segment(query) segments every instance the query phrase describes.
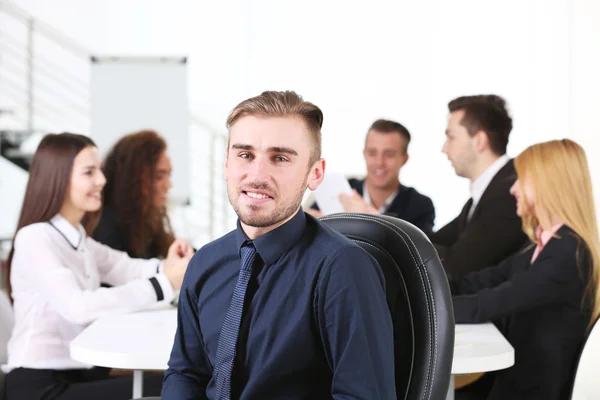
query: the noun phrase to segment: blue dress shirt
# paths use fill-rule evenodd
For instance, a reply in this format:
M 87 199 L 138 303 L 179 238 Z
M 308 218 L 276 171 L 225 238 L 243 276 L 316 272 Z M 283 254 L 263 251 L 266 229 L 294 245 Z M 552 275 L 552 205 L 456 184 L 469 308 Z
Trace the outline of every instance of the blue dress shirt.
M 332 230 L 311 216 L 299 211 L 292 219 L 280 227 L 254 240 L 260 260 L 254 264 L 253 275 L 247 291 L 232 378 L 232 399 L 250 400 L 279 399 L 356 399 L 371 400 L 396 399 L 392 323 L 386 300 L 383 275 L 376 261 L 364 250 L 342 235 Z M 182 286 L 178 308 L 178 326 L 162 392 L 162 400 L 215 399 L 213 371 L 220 332 L 240 270 L 240 248 L 247 239 L 238 221 L 237 229 L 200 249 L 191 260 Z

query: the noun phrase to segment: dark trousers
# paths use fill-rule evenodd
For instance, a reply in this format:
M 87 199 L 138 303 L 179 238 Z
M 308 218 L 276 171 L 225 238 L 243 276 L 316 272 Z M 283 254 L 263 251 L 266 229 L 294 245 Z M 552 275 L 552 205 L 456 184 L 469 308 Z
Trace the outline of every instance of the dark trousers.
M 493 372 L 484 374 L 481 378 L 469 385 L 457 390 L 455 394 L 455 400 L 483 400 L 487 399 L 491 389 L 494 382 L 495 376 Z
M 19 368 L 10 372 L 5 378 L 6 390 L 6 400 L 128 400 L 132 398 L 133 392 L 133 376 L 109 377 L 109 369 L 103 368 L 94 368 L 90 370 L 48 370 Z M 144 379 L 144 386 L 143 390 L 144 396 L 161 396 L 163 375 L 145 374 Z

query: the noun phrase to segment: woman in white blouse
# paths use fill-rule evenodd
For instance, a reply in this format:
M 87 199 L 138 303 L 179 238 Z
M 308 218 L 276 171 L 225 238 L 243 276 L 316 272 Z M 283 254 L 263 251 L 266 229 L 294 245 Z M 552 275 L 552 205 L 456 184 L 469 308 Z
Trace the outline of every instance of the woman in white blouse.
M 101 161 L 94 142 L 85 136 L 65 133 L 47 135 L 41 142 L 31 163 L 29 180 L 9 261 L 9 293 L 12 297 L 15 316 L 15 324 L 8 346 L 8 363 L 1 368 L 6 372 L 6 392 L 8 400 L 130 399 L 132 383 L 131 377 L 109 377 L 106 369 L 93 367 L 72 360 L 69 355 L 69 344 L 89 323 L 102 316 L 145 309 L 162 302 L 170 302 L 180 287 L 186 268 L 193 251 L 185 242 L 178 240 L 171 245 L 166 259 L 162 262 L 157 259 L 146 260 L 129 258 L 126 253 L 113 250 L 91 239 L 87 234 L 93 230 L 102 203 L 100 194 L 106 181 L 101 169 Z M 145 380 L 147 395 L 160 394 L 162 376 L 154 375 Z M 100 282 L 110 284 L 110 288 L 101 287 Z

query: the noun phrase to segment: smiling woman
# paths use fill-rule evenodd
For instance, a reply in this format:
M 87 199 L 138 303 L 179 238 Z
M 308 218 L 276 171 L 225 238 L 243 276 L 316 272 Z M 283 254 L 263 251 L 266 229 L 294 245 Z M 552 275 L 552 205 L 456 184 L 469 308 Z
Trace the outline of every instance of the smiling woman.
M 126 251 L 130 256 L 143 258 L 166 257 L 168 248 L 175 239 L 171 230 L 170 222 L 166 210 L 167 195 L 171 187 L 171 164 L 165 140 L 156 132 L 147 130 L 126 135 L 116 143 L 106 157 L 102 168 L 108 180 L 103 192 L 104 206 L 101 220 L 93 235 L 96 240 L 117 250 Z
M 9 279 L 9 294 L 13 299 L 15 324 L 8 345 L 8 361 L 1 369 L 6 373 L 6 397 L 14 400 L 29 399 L 67 400 L 76 399 L 129 399 L 132 382 L 131 377 L 108 379 L 108 370 L 89 367 L 70 358 L 69 343 L 88 325 L 99 317 L 136 311 L 171 302 L 175 291 L 179 289 L 192 252 L 182 241 L 176 241 L 169 248 L 167 258 L 162 262 L 156 259 L 144 260 L 130 258 L 125 253 L 114 250 L 97 242 L 88 236 L 94 227 L 96 214 L 102 208 L 101 193 L 106 183 L 97 149 L 93 141 L 84 135 L 64 133 L 46 135 L 42 140 L 32 160 L 27 187 L 8 263 Z M 148 394 L 159 394 L 162 380 L 160 376 L 150 376 L 146 381 Z M 111 288 L 101 288 L 101 282 L 106 282 Z

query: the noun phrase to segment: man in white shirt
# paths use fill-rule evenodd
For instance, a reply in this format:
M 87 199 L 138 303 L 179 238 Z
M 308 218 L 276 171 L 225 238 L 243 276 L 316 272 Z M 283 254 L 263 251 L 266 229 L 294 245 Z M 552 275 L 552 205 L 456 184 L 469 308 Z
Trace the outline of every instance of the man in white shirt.
M 512 160 L 506 154 L 509 135 L 512 129 L 512 120 L 507 111 L 505 100 L 495 95 L 462 96 L 448 103 L 449 115 L 445 141 L 442 151 L 447 155 L 457 175 L 469 179 L 471 198 L 465 205 L 457 218 L 430 236 L 439 253 L 446 270 L 453 279 L 459 278 L 470 272 L 496 264 L 521 248 L 526 241 L 526 237 L 521 228 L 521 221 L 516 212 L 516 202 L 508 191 L 516 179 L 516 174 Z

